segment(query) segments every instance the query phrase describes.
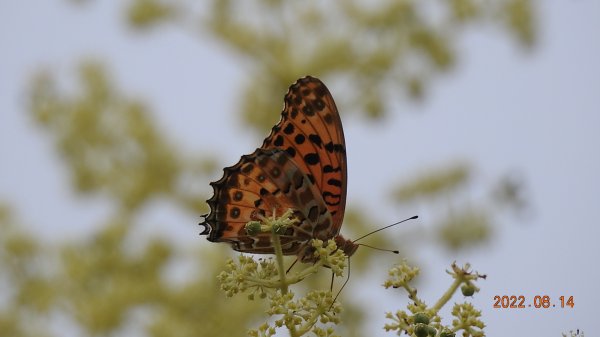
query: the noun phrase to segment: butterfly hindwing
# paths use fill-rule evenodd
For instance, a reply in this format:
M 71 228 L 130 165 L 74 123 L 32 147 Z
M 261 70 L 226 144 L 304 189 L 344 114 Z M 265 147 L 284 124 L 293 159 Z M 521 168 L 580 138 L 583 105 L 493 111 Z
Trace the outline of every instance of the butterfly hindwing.
M 237 164 L 224 169 L 224 175 L 219 181 L 212 183 L 215 195 L 207 201 L 212 210 L 203 224 L 211 229 L 207 240 L 215 242 L 229 242 L 236 251 L 258 253 L 273 253 L 270 234 L 266 233 L 250 236 L 246 234 L 245 226 L 249 221 L 258 220 L 258 214 L 263 216 L 280 215 L 290 208 L 294 210 L 294 214 L 300 221 L 297 225 L 289 227 L 286 233 L 280 236 L 285 255 L 297 254 L 304 244 L 316 235 L 326 237 L 327 229 L 331 227 L 331 217 L 316 187 L 289 156 L 286 152 L 276 149 L 270 150 L 258 149 L 252 154 L 243 156 Z

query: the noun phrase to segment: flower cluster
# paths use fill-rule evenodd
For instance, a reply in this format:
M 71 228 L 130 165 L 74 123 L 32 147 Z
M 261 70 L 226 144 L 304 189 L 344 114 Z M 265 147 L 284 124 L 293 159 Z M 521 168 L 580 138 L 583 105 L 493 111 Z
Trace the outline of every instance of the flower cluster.
M 283 257 L 279 235 L 285 232 L 287 227 L 297 223 L 297 219 L 293 218 L 293 212 L 289 210 L 280 217 L 261 217 L 260 222 L 256 221 L 249 222 L 246 226 L 246 231 L 254 235 L 265 233 L 270 233 L 275 253 L 275 259 L 255 259 L 246 255 L 240 255 L 237 262 L 231 259 L 227 261 L 225 269 L 218 277 L 222 289 L 228 297 L 241 293 L 247 293 L 249 299 L 266 299 L 269 303 L 268 314 L 277 318 L 272 326 L 267 323 L 262 324 L 256 329 L 248 331 L 250 336 L 263 337 L 273 336 L 278 328 L 284 327 L 288 329 L 290 336 L 301 336 L 310 333 L 320 337 L 335 337 L 333 328 L 322 326 L 328 324 L 339 324 L 340 304 L 334 301 L 331 291 L 315 290 L 298 299 L 294 293 L 290 291 L 288 286 L 297 283 L 326 266 L 330 268 L 335 276 L 342 276 L 348 259 L 337 246 L 334 240 L 323 241 L 314 239 L 310 241 L 310 248 L 314 255 L 314 264 L 306 266 L 299 271 L 292 273 L 288 273 L 283 266 Z
M 348 258 L 341 249 L 338 248 L 334 240 L 328 240 L 326 244 L 321 240 L 313 239 L 311 242 L 312 247 L 315 249 L 314 255 L 318 260 L 320 265 L 326 266 L 330 268 L 334 274 L 334 275 L 339 277 L 343 276 L 343 271 L 347 265 Z
M 453 283 L 434 305 L 430 307 L 417 296 L 417 290 L 409 284 L 418 275 L 419 269 L 408 265 L 404 260 L 400 265 L 393 267 L 389 272 L 390 277 L 384 284 L 384 288 L 402 288 L 407 291 L 412 302 L 407 305 L 408 312 L 400 310 L 395 313 L 386 313 L 386 317 L 394 322 L 384 325 L 385 331 L 397 331 L 399 335 L 404 331 L 410 336 L 425 337 L 429 336 L 448 337 L 454 337 L 458 331 L 462 331 L 461 335 L 465 337 L 481 337 L 485 335 L 483 331 L 485 324 L 479 319 L 482 314 L 469 303 L 455 304 L 452 311 L 454 318 L 451 326 L 446 326 L 441 323 L 442 319 L 439 315 L 440 309 L 447 304 L 459 287 L 463 295 L 469 297 L 480 290 L 472 283 L 480 278 L 485 278 L 485 276 L 470 272 L 468 264 L 461 268 L 454 263 L 452 265 L 452 271 L 447 271 L 454 279 Z
M 221 285 L 221 289 L 225 292 L 227 297 L 231 297 L 237 293 L 249 291 L 248 299 L 253 300 L 256 294 L 261 298 L 265 298 L 268 291 L 278 286 L 278 270 L 271 259 L 259 259 L 258 262 L 249 256 L 240 255 L 236 264 L 233 259 L 228 259 L 226 263 L 225 271 L 221 272 L 217 277 Z
M 341 312 L 340 303 L 333 303 L 332 295 L 330 291 L 310 291 L 306 296 L 294 301 L 294 294 L 288 293 L 284 295 L 279 293 L 270 298 L 270 309 L 266 312 L 272 316 L 279 315 L 282 317 L 274 322 L 276 327 L 286 326 L 290 331 L 295 330 L 297 335 L 301 336 L 311 331 L 317 322 L 324 324 L 330 323 L 339 324 L 339 316 L 335 316 Z

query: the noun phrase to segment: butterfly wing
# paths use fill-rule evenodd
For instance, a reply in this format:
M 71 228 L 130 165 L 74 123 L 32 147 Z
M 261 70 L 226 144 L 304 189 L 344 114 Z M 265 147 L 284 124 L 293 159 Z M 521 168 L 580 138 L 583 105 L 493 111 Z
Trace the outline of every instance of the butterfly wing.
M 281 149 L 287 152 L 300 170 L 305 173 L 319 191 L 333 220 L 330 228 L 315 228 L 315 237 L 333 238 L 338 235 L 342 224 L 345 208 L 347 184 L 347 166 L 345 140 L 340 116 L 332 96 L 327 88 L 319 79 L 308 76 L 300 79 L 290 87 L 285 97 L 284 106 L 279 123 L 274 126 L 269 136 L 263 141 L 262 149 Z
M 287 232 L 280 236 L 284 255 L 298 254 L 307 242 L 314 237 L 314 231 L 332 227 L 332 219 L 327 207 L 321 197 L 320 192 L 298 165 L 291 159 L 287 152 L 277 149 L 257 149 L 253 154 L 243 156 L 238 163 L 233 166 L 225 168 L 223 178 L 213 183 L 214 195 L 208 201 L 211 211 L 202 224 L 206 228 L 202 234 L 208 234 L 208 241 L 230 243 L 234 250 L 253 253 L 275 253 L 271 243 L 270 234 L 266 233 L 251 236 L 246 233 L 245 226 L 248 221 L 258 220 L 257 214 L 270 217 L 274 211 L 279 216 L 290 208 L 294 210 L 294 216 L 300 220 L 298 224 L 288 228 Z

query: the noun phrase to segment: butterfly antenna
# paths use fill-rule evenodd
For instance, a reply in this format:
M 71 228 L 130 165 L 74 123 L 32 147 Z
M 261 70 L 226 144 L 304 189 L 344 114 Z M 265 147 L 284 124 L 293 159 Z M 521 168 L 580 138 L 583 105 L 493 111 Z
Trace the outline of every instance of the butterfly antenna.
M 354 243 L 366 237 L 375 233 L 383 230 L 397 225 L 410 220 L 417 219 L 418 217 L 418 215 L 416 215 L 409 218 L 403 220 L 384 227 L 378 229 L 368 233 L 352 241 Z M 371 247 L 363 244 L 361 244 L 361 245 L 376 249 L 378 248 Z M 380 250 L 385 250 L 383 249 L 379 249 Z
M 395 254 L 399 254 L 399 250 L 386 249 L 375 247 L 365 244 L 359 244 L 357 245 L 362 246 L 376 250 L 387 252 L 390 252 Z

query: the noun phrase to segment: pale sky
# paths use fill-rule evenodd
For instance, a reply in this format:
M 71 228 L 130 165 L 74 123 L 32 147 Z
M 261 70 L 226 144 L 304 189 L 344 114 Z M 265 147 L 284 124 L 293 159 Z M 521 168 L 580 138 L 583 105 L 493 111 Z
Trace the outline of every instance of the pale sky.
M 600 228 L 600 43 L 600 2 L 592 0 L 539 0 L 540 34 L 538 46 L 529 54 L 517 48 L 502 30 L 485 28 L 466 34 L 459 44 L 460 63 L 450 74 L 435 81 L 424 104 L 395 104 L 401 111 L 380 125 L 368 123 L 356 116 L 343 117 L 348 150 L 349 172 L 348 204 L 360 204 L 384 218 L 396 220 L 420 212 L 402 213 L 381 198 L 391 182 L 385 178 L 403 172 L 406 180 L 424 168 L 436 167 L 457 159 L 468 159 L 476 165 L 476 183 L 488 187 L 501 173 L 514 172 L 525 179 L 532 210 L 526 219 L 505 217 L 492 247 L 455 256 L 434 247 L 418 259 L 430 265 L 421 292 L 437 294 L 449 283 L 443 271 L 454 260 L 467 261 L 489 276 L 472 302 L 482 310 L 488 336 L 556 336 L 580 328 L 589 336 L 596 334 L 595 309 L 600 302 L 598 265 Z M 149 100 L 157 121 L 174 143 L 187 151 L 211 151 L 217 133 L 230 140 L 219 146 L 219 159 L 229 166 L 258 146 L 263 138 L 245 129 L 233 114 L 243 83 L 251 81 L 250 72 L 229 50 L 204 36 L 191 35 L 176 28 L 160 29 L 145 36 L 127 30 L 122 20 L 122 9 L 113 2 L 93 1 L 80 8 L 65 2 L 0 2 L 0 114 L 0 199 L 15 208 L 16 215 L 40 236 L 52 243 L 93 234 L 110 208 L 101 198 L 78 198 L 68 187 L 68 174 L 47 137 L 34 126 L 26 111 L 26 86 L 33 73 L 45 65 L 68 79 L 74 78 L 76 61 L 91 55 L 103 61 L 119 86 L 127 93 Z M 185 245 L 207 245 L 206 239 L 197 237 L 198 215 L 183 213 L 160 203 L 144 212 L 148 233 L 165 230 L 164 224 L 169 224 L 167 236 Z M 574 296 L 574 309 L 492 309 L 494 295 L 525 295 Z M 391 336 L 383 331 L 383 312 L 398 309 L 386 291 L 378 288 L 368 294 L 378 299 L 372 319 L 372 335 Z M 372 163 L 378 163 L 378 175 L 372 175 Z M 427 226 L 427 218 L 411 226 Z M 335 98 L 336 86 L 328 86 Z M 205 182 L 207 194 L 212 190 Z

